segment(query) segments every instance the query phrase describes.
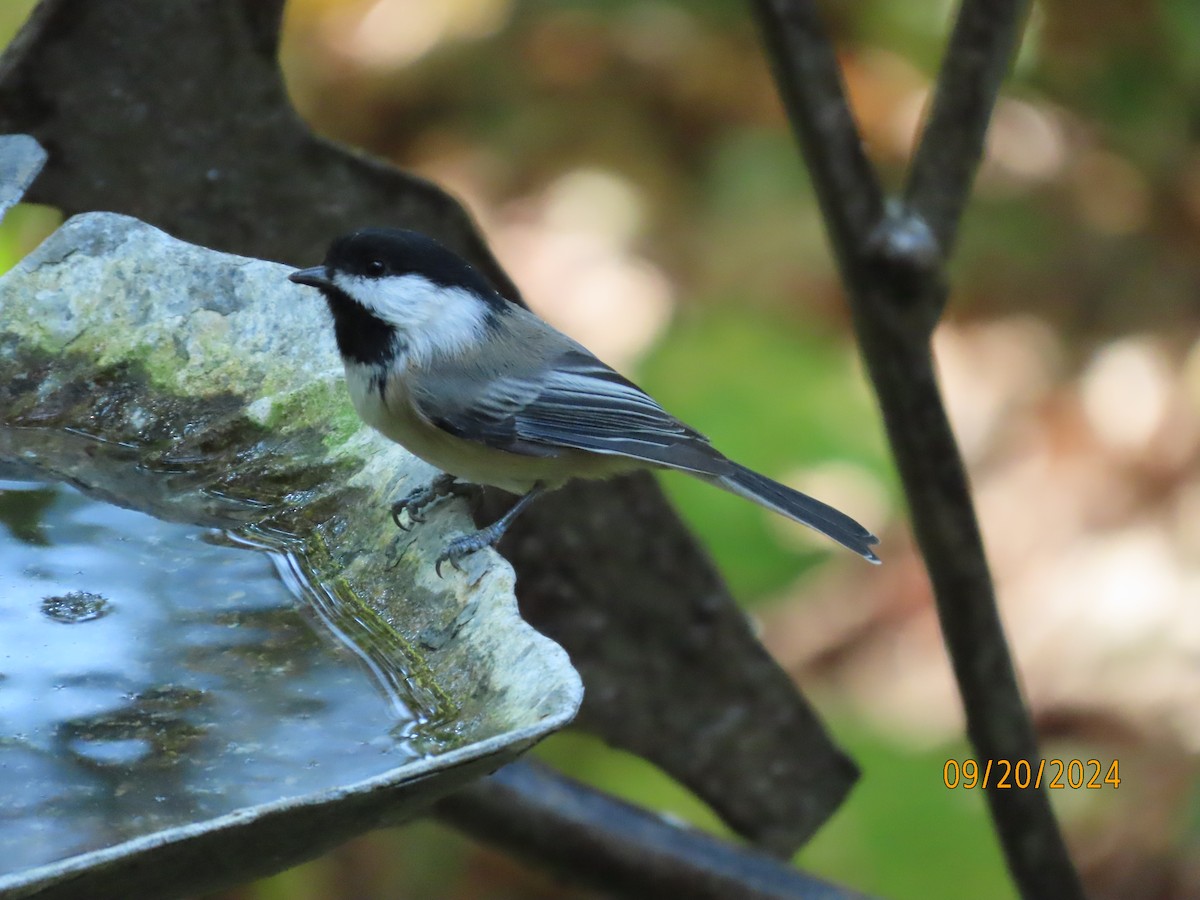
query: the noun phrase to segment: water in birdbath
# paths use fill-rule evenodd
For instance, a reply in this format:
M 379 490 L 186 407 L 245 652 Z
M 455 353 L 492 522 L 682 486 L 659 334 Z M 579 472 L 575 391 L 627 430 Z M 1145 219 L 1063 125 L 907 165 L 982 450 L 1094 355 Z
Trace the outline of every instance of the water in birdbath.
M 306 795 L 367 778 L 438 750 L 448 713 L 445 702 L 414 678 L 403 648 L 359 610 L 344 609 L 333 595 L 308 583 L 297 560 L 280 542 L 265 536 L 172 523 L 86 497 L 66 485 L 26 480 L 0 468 L 0 875 L 283 797 Z

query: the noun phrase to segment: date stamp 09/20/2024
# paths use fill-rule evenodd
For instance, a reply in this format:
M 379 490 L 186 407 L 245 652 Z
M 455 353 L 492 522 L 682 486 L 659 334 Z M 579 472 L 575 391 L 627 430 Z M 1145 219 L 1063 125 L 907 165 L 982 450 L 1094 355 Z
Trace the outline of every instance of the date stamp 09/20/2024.
M 943 768 L 943 780 L 946 788 L 1040 789 L 1044 785 L 1050 789 L 1116 789 L 1120 787 L 1119 761 L 1115 759 L 1106 765 L 1098 759 L 1064 759 L 1018 760 L 997 759 L 980 762 L 970 758 L 961 760 L 948 759 Z

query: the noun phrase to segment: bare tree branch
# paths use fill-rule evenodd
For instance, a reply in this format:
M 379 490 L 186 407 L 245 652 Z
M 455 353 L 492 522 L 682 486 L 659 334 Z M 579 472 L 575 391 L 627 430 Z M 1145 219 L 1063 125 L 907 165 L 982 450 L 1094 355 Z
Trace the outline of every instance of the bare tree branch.
M 1036 735 L 1022 699 L 1004 634 L 964 467 L 940 397 L 928 341 L 947 298 L 942 248 L 951 242 L 982 151 L 984 133 L 1000 81 L 1015 50 L 1024 3 L 1013 0 L 966 0 L 944 63 L 933 111 L 908 191 L 915 208 L 880 202 L 873 170 L 863 156 L 833 53 L 811 0 L 753 0 L 784 101 L 807 159 L 849 294 L 856 332 L 878 399 L 911 511 L 913 527 L 930 574 L 942 628 L 964 704 L 969 737 L 980 759 L 1033 760 L 1037 755 Z M 1001 790 L 992 785 L 986 796 L 1013 877 L 1024 897 L 1071 898 L 1084 895 L 1044 790 Z
M 1014 55 L 1029 8 L 1029 0 L 967 0 L 961 6 L 936 87 L 929 116 L 910 169 L 906 192 L 907 205 L 924 219 L 947 257 L 953 246 L 958 225 L 984 146 L 985 135 L 998 92 Z
M 694 900 L 723 900 L 734 897 L 744 900 L 865 900 L 862 895 L 819 880 L 759 852 L 736 846 L 708 834 L 672 824 L 661 817 L 584 786 L 531 761 L 518 761 L 440 801 L 433 807 L 441 820 L 481 840 L 579 882 L 627 898 L 685 897 Z
M 875 172 L 864 151 L 860 135 L 846 98 L 839 64 L 814 6 L 809 2 L 792 3 L 785 0 L 754 0 L 753 7 L 759 20 L 770 63 L 786 107 L 814 175 L 814 186 L 834 245 L 840 251 L 863 246 L 883 214 L 884 196 Z

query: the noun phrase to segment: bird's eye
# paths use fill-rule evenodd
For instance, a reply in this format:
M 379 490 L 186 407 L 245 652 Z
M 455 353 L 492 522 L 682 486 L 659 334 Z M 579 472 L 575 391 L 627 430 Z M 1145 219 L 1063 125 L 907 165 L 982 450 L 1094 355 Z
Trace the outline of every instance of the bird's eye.
M 378 259 L 374 259 L 367 263 L 366 271 L 369 276 L 376 277 L 381 276 L 386 272 L 386 267 L 383 261 Z

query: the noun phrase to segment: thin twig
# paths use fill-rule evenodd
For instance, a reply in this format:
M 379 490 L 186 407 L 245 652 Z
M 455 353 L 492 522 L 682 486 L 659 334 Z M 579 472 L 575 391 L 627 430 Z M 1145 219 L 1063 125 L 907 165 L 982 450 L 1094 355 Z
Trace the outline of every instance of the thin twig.
M 848 165 L 838 155 L 859 146 L 835 60 L 811 0 L 753 0 L 786 106 L 807 159 L 849 293 L 857 337 L 874 386 L 911 511 L 913 527 L 930 574 L 942 629 L 962 696 L 970 739 L 980 760 L 1034 760 L 1038 749 L 1031 719 L 1022 700 L 999 615 L 964 467 L 942 402 L 931 359 L 929 339 L 946 300 L 943 247 L 950 245 L 982 150 L 984 133 L 1000 81 L 1016 48 L 1023 4 L 1014 0 L 966 0 L 940 76 L 936 103 L 908 191 L 917 209 L 879 202 L 875 174 L 866 160 Z M 986 796 L 1014 880 L 1024 897 L 1067 898 L 1084 896 L 1044 790 L 1001 790 L 992 782 Z M 877 209 L 875 221 L 863 222 L 863 209 Z
M 1028 0 L 967 0 L 961 6 L 937 82 L 928 119 L 910 169 L 906 190 L 907 206 L 923 218 L 935 236 L 945 256 L 949 256 L 974 175 L 983 154 L 985 135 L 1000 86 L 1006 76 L 1030 7 Z
M 754 0 L 753 4 L 781 94 L 814 173 L 822 173 L 813 183 L 833 242 L 838 251 L 864 245 L 883 213 L 884 196 L 875 172 L 866 155 L 849 105 L 845 101 L 841 72 L 832 43 L 827 39 L 818 14 L 810 2 L 796 3 L 776 0 Z
M 761 853 L 673 823 L 668 820 L 571 780 L 542 765 L 520 760 L 438 802 L 433 811 L 450 825 L 496 847 L 557 872 L 570 879 L 622 897 L 639 898 L 685 897 L 694 900 L 726 900 L 734 897 L 749 900 L 865 900 L 862 895 L 814 878 Z

